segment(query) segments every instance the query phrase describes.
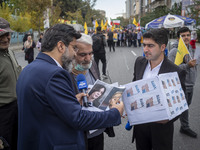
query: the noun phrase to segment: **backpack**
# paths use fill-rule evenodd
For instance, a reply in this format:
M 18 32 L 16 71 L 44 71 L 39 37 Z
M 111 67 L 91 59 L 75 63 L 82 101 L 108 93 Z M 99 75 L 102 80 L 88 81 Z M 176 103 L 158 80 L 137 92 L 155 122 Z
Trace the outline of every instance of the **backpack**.
M 103 35 L 99 34 L 96 34 L 92 36 L 93 44 L 92 49 L 93 47 L 93 52 L 96 53 L 105 53 L 104 42 Z

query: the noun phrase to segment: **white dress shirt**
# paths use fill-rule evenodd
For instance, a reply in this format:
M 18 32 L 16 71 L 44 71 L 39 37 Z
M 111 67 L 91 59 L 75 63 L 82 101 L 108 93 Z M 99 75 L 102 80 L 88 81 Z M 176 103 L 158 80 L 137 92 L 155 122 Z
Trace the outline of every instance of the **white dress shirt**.
M 162 59 L 161 63 L 152 69 L 151 70 L 150 61 L 148 61 L 148 63 L 144 72 L 143 77 L 142 79 L 146 79 L 154 77 L 158 75 L 160 68 L 162 64 L 163 60 Z

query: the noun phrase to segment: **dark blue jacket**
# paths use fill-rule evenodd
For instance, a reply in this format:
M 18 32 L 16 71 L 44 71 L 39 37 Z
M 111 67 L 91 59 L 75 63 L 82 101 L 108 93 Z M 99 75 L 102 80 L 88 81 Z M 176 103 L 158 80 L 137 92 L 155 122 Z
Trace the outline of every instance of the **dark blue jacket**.
M 72 87 L 71 79 L 69 73 L 65 70 L 57 66 L 54 60 L 49 56 L 45 54 L 40 52 L 35 61 L 25 67 L 20 76 L 17 83 L 17 91 L 19 112 L 18 143 L 18 149 L 21 150 L 85 150 L 84 136 L 83 131 L 92 129 L 109 127 L 117 125 L 121 123 L 120 115 L 117 109 L 111 109 L 110 111 L 100 112 L 95 112 L 83 111 L 80 105 L 75 96 L 75 93 Z

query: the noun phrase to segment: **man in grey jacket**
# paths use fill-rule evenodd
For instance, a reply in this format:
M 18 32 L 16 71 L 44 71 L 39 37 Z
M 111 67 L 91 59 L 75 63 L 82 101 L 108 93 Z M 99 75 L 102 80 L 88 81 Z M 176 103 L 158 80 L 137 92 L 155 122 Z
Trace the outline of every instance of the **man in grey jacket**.
M 192 101 L 193 91 L 194 86 L 197 75 L 197 70 L 196 59 L 194 59 L 194 55 L 195 51 L 196 50 L 192 49 L 191 45 L 189 44 L 191 40 L 191 31 L 186 27 L 181 27 L 177 33 L 178 41 L 181 35 L 182 37 L 182 38 L 186 45 L 191 56 L 190 58 L 189 54 L 185 55 L 184 60 L 183 58 L 183 63 L 178 66 L 183 69 L 187 71 L 185 82 L 186 90 L 185 94 L 188 104 L 189 105 L 190 105 Z M 189 128 L 189 121 L 188 116 L 189 112 L 188 110 L 186 111 L 180 115 L 180 119 L 181 125 L 180 132 L 194 138 L 198 137 L 197 136 L 197 134 Z M 170 50 L 168 58 L 173 62 L 175 62 L 175 59 L 178 47 L 175 47 Z
M 17 150 L 17 119 L 18 121 L 17 114 L 17 103 L 16 88 L 16 84 L 18 77 L 18 76 L 21 71 L 21 66 L 19 66 L 15 58 L 13 51 L 9 50 L 9 46 L 11 38 L 11 32 L 14 32 L 10 29 L 10 25 L 8 21 L 0 17 L 0 149 L 9 150 Z

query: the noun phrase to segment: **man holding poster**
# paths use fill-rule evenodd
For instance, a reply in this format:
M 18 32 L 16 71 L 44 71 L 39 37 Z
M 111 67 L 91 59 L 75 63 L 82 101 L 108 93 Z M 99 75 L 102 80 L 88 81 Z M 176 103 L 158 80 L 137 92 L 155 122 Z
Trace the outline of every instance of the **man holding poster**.
M 142 79 L 146 79 L 154 77 L 160 74 L 172 72 L 177 72 L 179 76 L 183 89 L 185 89 L 184 83 L 185 77 L 185 71 L 181 69 L 170 61 L 164 54 L 164 51 L 166 47 L 168 42 L 167 33 L 164 29 L 152 29 L 144 34 L 143 37 L 143 48 L 145 56 L 145 57 L 141 56 L 137 58 L 135 63 L 134 70 L 134 76 L 133 81 L 136 81 Z M 136 140 L 136 146 L 137 150 L 150 150 L 154 149 L 165 150 L 172 150 L 173 148 L 173 133 L 174 127 L 173 122 L 178 118 L 176 117 L 177 118 L 170 120 L 172 121 L 165 120 L 157 122 L 147 123 L 136 125 L 134 126 L 133 139 L 134 141 L 134 137 Z
M 186 77 L 186 83 L 185 81 L 186 89 L 186 93 L 185 91 L 186 98 L 188 105 L 190 105 L 192 101 L 193 91 L 193 87 L 194 87 L 197 75 L 197 60 L 193 58 L 195 58 L 195 49 L 192 49 L 191 44 L 190 46 L 191 36 L 191 31 L 186 27 L 181 27 L 177 33 L 177 36 L 179 41 L 178 48 L 174 48 L 171 50 L 170 51 L 169 56 L 168 56 L 171 61 L 178 65 L 179 65 L 179 67 L 183 69 L 187 72 Z M 180 131 L 180 132 L 196 139 L 197 135 L 194 131 L 190 129 L 189 124 L 189 113 L 187 109 L 180 117 L 181 126 Z M 182 54 L 184 53 L 184 49 L 188 50 L 187 51 L 187 54 L 184 55 L 178 59 L 178 57 L 180 53 Z

